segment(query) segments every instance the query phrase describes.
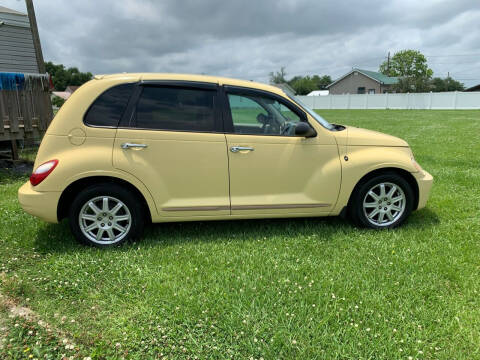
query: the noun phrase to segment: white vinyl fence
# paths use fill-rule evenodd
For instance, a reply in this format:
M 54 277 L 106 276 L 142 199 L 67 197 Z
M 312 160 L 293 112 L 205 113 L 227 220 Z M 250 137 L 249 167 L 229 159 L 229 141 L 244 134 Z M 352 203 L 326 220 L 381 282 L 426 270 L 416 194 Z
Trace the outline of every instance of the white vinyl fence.
M 480 109 L 480 92 L 446 92 L 432 93 L 413 93 L 391 94 L 352 94 L 338 95 L 316 96 L 298 96 L 305 104 L 314 109 L 433 109 L 437 110 L 444 109 Z

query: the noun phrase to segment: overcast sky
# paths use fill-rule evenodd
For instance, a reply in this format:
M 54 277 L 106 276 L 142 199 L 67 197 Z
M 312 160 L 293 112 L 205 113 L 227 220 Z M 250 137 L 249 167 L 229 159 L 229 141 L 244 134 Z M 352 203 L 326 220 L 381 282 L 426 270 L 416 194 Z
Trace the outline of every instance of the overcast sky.
M 269 73 L 285 65 L 287 77 L 310 74 L 327 74 L 335 78 L 347 72 L 353 67 L 376 70 L 388 53 L 404 49 L 417 49 L 426 55 L 435 76 L 445 77 L 448 73 L 468 85 L 480 83 L 480 0 L 354 0 L 350 1 L 302 0 L 151 0 L 34 0 L 41 41 L 45 60 L 76 67 L 95 74 L 121 72 L 175 72 L 219 75 L 267 82 Z M 0 0 L 0 5 L 26 12 L 24 0 Z

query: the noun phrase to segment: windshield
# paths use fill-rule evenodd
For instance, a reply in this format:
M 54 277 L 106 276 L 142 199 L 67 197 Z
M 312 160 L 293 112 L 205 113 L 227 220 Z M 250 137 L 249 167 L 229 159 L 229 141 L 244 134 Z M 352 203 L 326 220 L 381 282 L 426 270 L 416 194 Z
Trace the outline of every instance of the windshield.
M 331 124 L 317 113 L 306 105 L 297 97 L 294 94 L 287 90 L 283 90 L 285 94 L 299 105 L 318 122 L 324 127 L 330 130 L 334 130 L 335 126 Z

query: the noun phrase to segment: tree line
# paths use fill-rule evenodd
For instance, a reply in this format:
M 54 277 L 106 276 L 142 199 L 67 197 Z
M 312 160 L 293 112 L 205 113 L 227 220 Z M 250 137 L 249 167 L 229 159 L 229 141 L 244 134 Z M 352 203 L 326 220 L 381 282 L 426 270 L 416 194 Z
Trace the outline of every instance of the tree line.
M 463 91 L 465 88 L 464 84 L 448 76 L 444 78 L 438 77 L 433 77 L 433 71 L 428 66 L 427 59 L 421 52 L 414 50 L 402 50 L 394 54 L 392 58 L 385 61 L 379 65 L 379 72 L 385 75 L 398 78 L 398 82 L 393 86 L 393 90 L 398 93 L 415 92 L 428 92 Z M 270 81 L 273 84 L 280 84 L 285 83 L 291 86 L 298 95 L 306 95 L 312 91 L 325 89 L 333 81 L 329 75 L 317 75 L 295 76 L 288 80 L 285 67 L 281 67 L 279 71 L 269 73 Z
M 402 50 L 394 54 L 391 59 L 386 60 L 379 65 L 379 71 L 385 75 L 398 78 L 398 83 L 393 86 L 393 90 L 400 93 L 413 92 L 425 92 L 464 91 L 465 85 L 449 76 L 445 78 L 437 77 L 433 77 L 433 71 L 429 68 L 426 57 L 420 52 L 415 50 Z M 281 84 L 285 83 L 291 86 L 298 95 L 305 95 L 315 90 L 322 90 L 332 83 L 332 79 L 330 75 L 308 75 L 302 76 L 298 75 L 287 79 L 287 75 L 285 67 L 281 67 L 279 71 L 269 73 L 271 83 L 276 84 Z M 68 85 L 79 86 L 93 78 L 92 73 L 88 72 L 82 72 L 76 67 L 66 67 L 62 64 L 55 64 L 49 61 L 45 63 L 46 70 L 51 76 L 55 91 L 64 91 Z
M 305 95 L 315 90 L 321 90 L 326 88 L 332 81 L 331 77 L 328 75 L 319 76 L 321 75 L 305 76 L 295 76 L 288 80 L 286 79 L 287 73 L 286 75 L 285 67 L 281 67 L 279 71 L 269 73 L 270 79 L 271 84 L 287 84 L 294 89 L 296 94 L 301 95 Z
M 46 71 L 51 77 L 55 92 L 56 91 L 65 91 L 67 86 L 79 86 L 92 79 L 93 75 L 89 72 L 82 72 L 76 67 L 71 67 L 67 68 L 62 64 L 55 64 L 49 61 L 45 63 Z

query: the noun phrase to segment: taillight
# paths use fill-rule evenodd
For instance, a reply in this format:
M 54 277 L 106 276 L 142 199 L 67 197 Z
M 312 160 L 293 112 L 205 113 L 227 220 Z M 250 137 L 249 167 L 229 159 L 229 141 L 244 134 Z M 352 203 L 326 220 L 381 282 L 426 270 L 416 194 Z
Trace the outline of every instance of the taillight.
M 57 165 L 58 164 L 58 160 L 54 159 L 46 162 L 37 167 L 34 171 L 30 177 L 30 183 L 34 186 L 35 186 L 42 182 L 54 169 Z

